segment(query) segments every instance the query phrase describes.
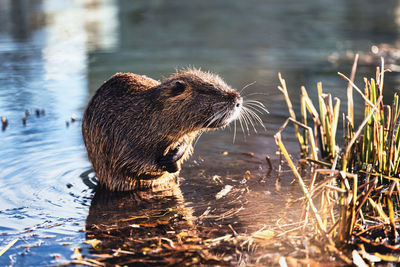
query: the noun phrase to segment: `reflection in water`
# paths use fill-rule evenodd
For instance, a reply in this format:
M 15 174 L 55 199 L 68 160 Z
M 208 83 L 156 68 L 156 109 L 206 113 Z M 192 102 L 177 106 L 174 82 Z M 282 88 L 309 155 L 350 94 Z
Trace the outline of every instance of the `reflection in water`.
M 257 216 L 264 217 L 263 223 L 275 217 L 267 214 L 271 211 L 270 205 L 254 205 L 249 213 L 244 211 L 244 205 L 248 205 L 248 199 L 253 198 L 260 201 L 269 201 L 270 196 L 255 192 L 248 194 L 249 188 L 254 189 L 253 185 L 245 186 L 238 182 L 237 177 L 225 176 L 215 185 L 216 181 L 206 177 L 202 180 L 189 185 L 183 185 L 184 193 L 191 201 L 185 200 L 180 187 L 176 185 L 169 190 L 163 191 L 112 192 L 105 190 L 97 190 L 91 204 L 86 222 L 86 242 L 92 244 L 91 254 L 101 258 L 96 258 L 100 263 L 115 264 L 175 265 L 198 264 L 216 264 L 220 265 L 239 264 L 244 264 L 252 262 L 251 255 L 260 257 L 261 253 L 276 252 L 278 247 L 270 243 L 269 250 L 257 249 L 252 240 L 249 244 L 245 232 L 259 230 L 260 226 Z M 218 200 L 210 192 L 216 191 L 212 187 L 218 190 L 225 187 L 223 182 L 233 184 L 231 193 Z M 245 215 L 253 220 L 250 227 L 241 223 Z M 203 197 L 202 201 L 195 200 Z
M 126 243 L 139 249 L 144 260 L 147 241 L 157 245 L 149 249 L 154 253 L 159 246 L 172 255 L 170 239 L 177 248 L 180 243 L 170 228 L 189 233 L 187 239 L 182 235 L 182 247 L 193 238 L 191 245 L 200 242 L 196 237 L 213 239 L 233 233 L 229 225 L 239 234 L 257 231 L 264 225 L 273 225 L 282 214 L 287 219 L 298 215 L 296 209 L 286 214 L 281 210 L 297 192 L 297 187 L 290 183 L 292 177 L 283 175 L 279 185 L 274 172 L 265 178 L 265 155 L 270 154 L 276 169 L 275 145 L 272 136 L 286 118 L 287 112 L 282 96 L 276 88 L 278 71 L 284 75 L 296 105 L 299 85 L 305 85 L 313 98 L 316 81 L 322 81 L 327 91 L 345 100 L 345 82 L 337 77 L 336 71 L 349 72 L 353 60 L 341 60 L 348 50 L 369 52 L 371 44 L 387 43 L 397 51 L 399 36 L 399 2 L 383 1 L 377 5 L 375 0 L 303 1 L 292 0 L 208 1 L 167 1 L 91 0 L 81 1 L 59 0 L 0 0 L 0 115 L 8 118 L 8 126 L 0 135 L 0 248 L 17 238 L 17 242 L 0 259 L 0 265 L 54 265 L 69 262 L 75 248 L 84 246 L 83 253 L 91 254 L 82 242 L 96 236 L 115 249 Z M 129 194 L 118 196 L 97 192 L 89 211 L 89 204 L 93 196 L 92 188 L 94 180 L 82 141 L 79 120 L 65 129 L 65 120 L 75 114 L 79 118 L 89 97 L 102 82 L 117 71 L 129 71 L 154 77 L 168 76 L 175 68 L 191 65 L 218 73 L 237 89 L 257 81 L 243 92 L 266 104 L 271 113 L 263 119 L 268 130 L 246 137 L 240 132 L 232 146 L 233 132 L 223 131 L 204 134 L 197 144 L 195 155 L 183 166 L 182 175 L 187 178 L 180 184 L 185 199 L 178 190 L 166 197 Z M 101 224 L 112 228 L 112 223 L 134 218 L 118 225 L 124 235 L 117 239 L 112 235 L 107 239 Z M 387 74 L 385 94 L 399 87 L 400 74 Z M 32 112 L 37 108 L 46 109 L 46 116 L 29 116 L 24 127 L 21 120 L 26 109 Z M 215 195 L 226 186 L 232 185 L 232 195 L 216 200 Z M 291 151 L 297 151 L 295 137 L 288 135 L 286 143 Z M 359 77 L 376 70 L 365 64 L 359 68 Z M 254 263 L 254 256 L 241 256 L 229 251 L 237 263 L 243 257 Z M 335 53 L 339 55 L 333 66 L 327 58 Z M 87 224 L 93 237 L 79 231 Z M 252 174 L 250 179 L 243 179 L 247 169 Z M 138 234 L 150 232 L 148 240 Z M 89 177 L 83 180 L 79 177 L 85 171 Z M 145 243 L 141 244 L 135 237 L 142 237 Z M 154 235 L 165 237 L 155 242 Z M 260 253 L 275 245 L 268 244 Z M 254 157 L 244 156 L 248 152 L 254 153 Z M 281 247 L 293 248 L 289 243 Z
M 268 170 L 251 174 L 247 172 L 243 175 L 215 175 L 219 172 L 205 170 L 198 166 L 186 168 L 187 179 L 183 180 L 180 186 L 176 185 L 169 190 L 163 191 L 112 192 L 105 190 L 97 189 L 89 210 L 89 214 L 86 220 L 86 242 L 92 244 L 91 255 L 98 255 L 97 261 L 109 264 L 175 264 L 244 264 L 252 262 L 252 257 L 261 255 L 268 252 L 269 257 L 279 249 L 280 243 L 272 244 L 268 243 L 268 249 L 258 249 L 259 244 L 255 245 L 247 239 L 246 233 L 256 231 L 280 217 L 285 212 L 285 208 L 280 208 L 281 214 L 271 214 L 277 199 L 281 202 L 287 200 L 274 194 L 266 194 L 266 189 L 271 187 L 274 181 L 270 176 L 264 177 Z M 226 184 L 230 185 L 232 190 L 221 198 L 216 197 Z M 198 171 L 202 173 L 199 178 L 195 176 Z M 288 253 L 292 251 L 281 250 L 281 253 Z M 260 262 L 271 262 L 264 259 Z M 286 218 L 294 216 L 287 214 Z M 107 259 L 107 255 L 114 256 Z
M 114 192 L 98 189 L 92 201 L 86 221 L 86 237 L 88 241 L 95 240 L 101 240 L 100 247 L 94 247 L 93 253 L 106 253 L 116 256 L 107 263 L 123 265 L 136 263 L 161 264 L 178 264 L 190 263 L 196 256 L 199 261 L 201 257 L 199 249 L 195 244 L 201 241 L 193 224 L 192 209 L 185 206 L 183 196 L 180 187 L 176 185 L 168 190 L 156 192 L 152 191 L 120 192 Z M 192 242 L 187 242 L 190 238 Z
M 30 33 L 29 26 L 30 26 L 28 21 L 29 9 L 27 6 L 29 5 L 29 2 L 22 0 L 11 1 L 11 8 L 10 17 L 13 23 L 12 24 L 13 28 L 12 29 L 13 37 L 17 40 L 23 40 L 28 38 Z

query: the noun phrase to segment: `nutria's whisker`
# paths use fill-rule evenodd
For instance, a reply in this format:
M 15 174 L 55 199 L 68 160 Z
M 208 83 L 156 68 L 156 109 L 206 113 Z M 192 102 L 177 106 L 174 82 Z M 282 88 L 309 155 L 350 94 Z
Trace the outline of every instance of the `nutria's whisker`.
M 220 119 L 217 123 L 218 124 L 219 124 L 225 119 L 229 112 L 230 111 L 228 107 L 226 107 L 224 111 L 223 109 L 223 113 Z M 227 125 L 224 125 L 226 126 L 223 126 L 224 129 Z
M 234 128 L 233 139 L 233 143 L 235 143 L 236 133 L 237 128 L 236 127 L 236 120 L 234 120 Z
M 263 112 L 268 113 L 269 113 L 268 109 L 265 107 L 259 105 L 255 103 L 245 103 L 245 106 L 252 106 L 262 110 Z
M 248 108 L 252 107 L 255 111 L 256 110 L 260 113 L 266 112 L 264 113 L 269 113 L 269 112 L 266 108 L 255 103 L 250 102 L 249 104 L 249 102 L 245 102 L 244 105 L 245 106 L 250 107 Z
M 252 102 L 250 103 L 256 103 L 264 107 L 266 106 L 261 102 L 257 100 L 251 99 L 247 99 L 243 101 L 246 102 L 250 102 L 248 103 Z
M 216 103 L 211 106 L 215 107 L 224 106 L 227 104 L 223 102 L 218 102 L 220 103 Z
M 253 110 L 249 109 L 248 111 L 250 115 L 252 115 L 255 120 L 257 120 L 264 129 L 264 130 L 266 129 L 262 120 L 259 115 L 254 112 Z
M 207 128 L 215 121 L 218 114 L 219 113 L 212 115 L 209 119 L 208 118 L 203 126 L 205 128 Z
M 248 133 L 249 136 L 250 134 L 250 127 L 251 123 L 248 116 L 246 112 L 243 113 L 244 117 L 244 120 L 247 125 L 248 125 L 247 129 Z
M 250 105 L 247 105 L 245 106 L 258 114 L 265 114 L 266 112 L 267 111 L 263 110 L 259 107 L 254 106 Z
M 251 116 L 250 115 L 247 109 L 244 109 L 245 116 L 246 116 L 250 124 L 253 128 L 254 132 L 257 133 L 257 131 Z
M 251 103 L 256 104 L 262 107 L 266 108 L 264 104 L 261 102 L 256 100 L 250 99 L 244 100 L 245 103 Z
M 192 147 L 193 147 L 193 149 L 196 147 L 197 143 L 204 132 L 205 131 L 201 131 L 196 138 Z
M 245 128 L 244 130 L 242 119 L 243 121 L 243 112 L 242 112 L 239 117 L 239 122 L 243 133 L 244 133 L 243 137 L 244 135 L 244 140 L 245 138 Z
M 226 105 L 226 103 L 216 103 L 212 105 L 213 108 L 218 110 L 219 109 L 220 109 Z
M 221 114 L 225 111 L 220 111 L 218 112 L 211 117 L 211 118 L 206 121 L 206 122 L 210 120 L 211 120 L 208 124 L 203 127 L 206 128 L 207 128 L 222 117 L 223 117 L 223 114 Z
M 256 93 L 252 93 L 245 95 L 243 95 L 243 98 L 248 98 L 249 96 L 258 95 L 263 95 L 268 96 L 270 95 L 266 93 L 262 93 L 254 92 Z
M 244 103 L 250 103 L 258 105 L 266 109 L 265 105 L 261 102 L 256 100 L 251 99 L 248 99 L 244 100 Z
M 257 112 L 261 114 L 263 114 L 267 112 L 263 109 L 262 108 L 262 107 L 255 105 L 251 103 L 245 103 L 243 106 L 248 109 L 250 109 L 255 112 Z
M 245 112 L 242 113 L 243 117 L 242 118 L 245 126 L 246 126 L 248 136 L 249 134 L 250 136 L 250 132 L 248 124 L 248 120 Z
M 239 92 L 241 95 L 244 90 L 252 85 L 253 85 L 257 82 L 255 81 L 253 82 L 248 84 L 243 87 Z
M 219 111 L 208 119 L 206 122 L 209 122 L 204 126 L 202 127 L 207 128 L 214 123 L 218 124 L 217 125 L 221 123 L 222 121 L 226 116 L 229 112 L 229 109 L 226 108 L 226 109 Z
M 224 119 L 225 121 L 227 114 L 228 116 L 229 110 L 227 107 L 224 111 L 223 115 L 221 117 L 220 121 L 217 123 L 221 123 Z M 225 127 L 228 125 L 223 126 Z
M 263 128 L 265 131 L 266 129 L 265 127 L 262 120 L 259 115 L 254 112 L 254 111 L 249 108 L 251 107 L 243 107 L 244 111 L 245 109 L 247 113 L 248 111 L 249 116 L 250 116 L 260 123 L 260 124 Z
M 239 122 L 243 133 L 246 134 L 246 133 L 243 120 L 243 112 L 242 112 L 239 117 Z

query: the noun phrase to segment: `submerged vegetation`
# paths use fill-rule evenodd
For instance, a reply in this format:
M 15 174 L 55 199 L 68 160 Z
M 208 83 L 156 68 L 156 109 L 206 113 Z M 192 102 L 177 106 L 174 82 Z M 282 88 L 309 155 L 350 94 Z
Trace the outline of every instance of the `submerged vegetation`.
M 318 95 L 318 112 L 305 88 L 301 86 L 301 120 L 297 119 L 286 86 L 285 80 L 279 75 L 281 86 L 278 87 L 285 97 L 290 116 L 275 136 L 275 140 L 281 153 L 285 158 L 293 172 L 303 192 L 305 201 L 303 213 L 305 221 L 304 227 L 313 226 L 315 233 L 312 240 L 321 245 L 326 253 L 334 254 L 347 264 L 362 266 L 379 262 L 400 262 L 399 229 L 400 165 L 400 117 L 399 96 L 395 93 L 391 105 L 384 105 L 383 100 L 384 75 L 388 71 L 384 67 L 384 59 L 376 71 L 376 77 L 370 79 L 364 78 L 364 90 L 359 89 L 354 82 L 357 67 L 358 55 L 356 55 L 350 77 L 337 73 L 347 81 L 347 111 L 340 116 L 340 99 L 323 92 L 321 83 L 317 83 Z M 293 122 L 296 136 L 300 146 L 302 161 L 307 163 L 310 168 L 309 184 L 306 184 L 305 176 L 300 174 L 282 142 L 281 133 L 289 122 Z M 360 124 L 356 125 L 354 115 L 353 91 L 357 92 L 364 101 L 364 118 Z M 339 127 L 343 127 L 343 140 L 339 139 L 337 132 Z M 344 123 L 339 123 L 341 116 Z

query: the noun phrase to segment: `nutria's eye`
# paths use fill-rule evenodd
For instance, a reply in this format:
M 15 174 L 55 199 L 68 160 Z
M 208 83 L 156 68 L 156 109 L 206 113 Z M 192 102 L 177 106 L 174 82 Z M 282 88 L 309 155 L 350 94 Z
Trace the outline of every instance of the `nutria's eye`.
M 175 96 L 176 96 L 184 92 L 186 88 L 186 84 L 184 82 L 180 81 L 176 81 L 172 89 L 172 95 Z

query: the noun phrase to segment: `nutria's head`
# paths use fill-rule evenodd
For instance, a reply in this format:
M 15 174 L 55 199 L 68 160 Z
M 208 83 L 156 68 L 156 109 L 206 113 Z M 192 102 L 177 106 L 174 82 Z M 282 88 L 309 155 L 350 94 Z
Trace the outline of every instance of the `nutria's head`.
M 232 121 L 239 117 L 242 108 L 243 100 L 241 96 L 217 75 L 195 69 L 187 69 L 178 72 L 172 76 L 164 80 L 157 88 L 160 92 L 159 100 L 162 107 L 161 117 L 165 119 L 168 125 L 169 130 L 169 145 L 163 152 L 163 157 L 170 152 L 174 153 L 175 158 L 183 157 L 191 148 L 191 144 L 194 138 L 199 132 L 218 128 L 226 126 Z M 173 172 L 180 169 L 179 162 L 177 167 L 168 170 Z
M 242 97 L 218 76 L 213 74 L 194 69 L 187 69 L 179 71 L 170 77 L 165 79 L 160 83 L 144 76 L 126 73 L 116 74 L 100 87 L 86 109 L 83 119 L 83 134 L 89 157 L 92 163 L 100 182 L 113 190 L 128 190 L 143 186 L 143 181 L 160 181 L 165 178 L 176 176 L 181 167 L 181 163 L 190 156 L 192 149 L 192 142 L 198 133 L 226 126 L 240 115 L 243 103 Z
M 241 96 L 218 76 L 213 74 L 194 69 L 188 69 L 176 73 L 171 77 L 164 80 L 158 87 L 161 92 L 159 101 L 161 101 L 163 107 L 162 113 L 170 119 L 177 136 L 198 131 L 213 129 L 225 126 L 238 117 L 241 111 L 243 101 Z
M 217 128 L 225 126 L 238 117 L 242 107 L 243 100 L 241 96 L 218 76 L 210 73 L 194 69 L 189 69 L 179 72 L 163 81 L 159 88 L 165 89 L 165 102 L 166 112 L 171 112 L 171 110 L 179 110 L 183 112 L 179 114 L 180 121 L 187 131 L 192 131 Z

